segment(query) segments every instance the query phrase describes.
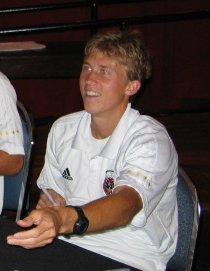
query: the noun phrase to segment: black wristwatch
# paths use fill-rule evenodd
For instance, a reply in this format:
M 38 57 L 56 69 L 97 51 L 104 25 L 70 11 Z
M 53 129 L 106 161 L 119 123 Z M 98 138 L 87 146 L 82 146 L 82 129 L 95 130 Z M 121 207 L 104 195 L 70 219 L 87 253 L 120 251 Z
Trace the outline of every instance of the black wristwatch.
M 88 228 L 89 224 L 89 221 L 85 215 L 82 208 L 78 206 L 68 206 L 74 208 L 76 211 L 78 215 L 78 218 L 73 227 L 73 234 L 81 235 L 81 234 L 85 233 Z

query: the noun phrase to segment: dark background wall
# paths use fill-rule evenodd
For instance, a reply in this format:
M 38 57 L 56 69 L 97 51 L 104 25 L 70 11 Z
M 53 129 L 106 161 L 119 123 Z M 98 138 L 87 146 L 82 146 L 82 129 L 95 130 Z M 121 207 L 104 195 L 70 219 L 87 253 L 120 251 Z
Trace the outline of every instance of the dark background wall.
M 150 48 L 153 58 L 153 77 L 135 99 L 134 105 L 142 111 L 151 113 L 178 112 L 197 112 L 210 111 L 210 85 L 209 81 L 210 73 L 210 17 L 205 17 L 197 19 L 177 20 L 165 22 L 138 24 L 130 26 L 131 29 L 137 28 L 142 30 Z M 53 116 L 57 117 L 64 114 L 82 109 L 82 102 L 80 96 L 78 85 L 78 78 L 52 78 L 20 79 L 10 78 L 17 92 L 18 97 L 28 108 L 36 118 L 41 118 L 49 116 Z M 165 14 L 169 14 L 210 10 L 210 0 L 199 1 L 195 0 L 169 0 L 165 1 L 157 0 L 150 0 L 124 4 L 115 4 L 99 6 L 98 19 Z M 90 20 L 90 8 L 82 7 L 84 8 L 69 9 L 28 14 L 24 13 L 12 15 L 7 14 L 0 16 L 0 29 L 32 25 L 40 25 L 56 23 L 62 23 L 78 21 L 86 21 Z M 0 42 L 33 40 L 44 44 L 48 42 L 85 41 L 90 37 L 91 33 L 89 30 L 72 30 L 60 32 L 9 36 L 0 35 Z M 30 1 L 25 0 L 19 1 L 15 0 L 11 1 L 1 0 L 0 5 L 0 9 L 21 6 L 28 6 Z M 44 0 L 31 0 L 30 5 L 56 3 L 56 1 Z

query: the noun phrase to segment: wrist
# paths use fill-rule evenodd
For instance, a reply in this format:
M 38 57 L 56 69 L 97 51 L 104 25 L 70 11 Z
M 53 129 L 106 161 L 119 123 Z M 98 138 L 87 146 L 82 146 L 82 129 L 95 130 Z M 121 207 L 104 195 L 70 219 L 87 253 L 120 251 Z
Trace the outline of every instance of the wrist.
M 66 221 L 68 221 L 66 228 L 62 228 L 61 231 L 61 233 L 65 233 L 66 237 L 69 237 L 69 235 L 74 234 L 80 235 L 84 234 L 87 230 L 89 225 L 89 221 L 84 212 L 81 206 L 73 206 L 69 205 L 67 209 L 69 209 L 69 211 L 67 213 Z
M 89 226 L 89 221 L 84 212 L 82 208 L 83 207 L 77 206 L 71 206 L 69 207 L 73 207 L 77 213 L 78 218 L 77 219 L 73 227 L 73 234 L 81 235 L 85 233 L 87 230 Z
M 61 207 L 57 208 L 59 209 L 61 225 L 59 231 L 60 234 L 69 234 L 73 232 L 73 227 L 77 219 L 77 212 L 73 209 L 75 208 L 70 208 L 66 206 L 65 207 Z

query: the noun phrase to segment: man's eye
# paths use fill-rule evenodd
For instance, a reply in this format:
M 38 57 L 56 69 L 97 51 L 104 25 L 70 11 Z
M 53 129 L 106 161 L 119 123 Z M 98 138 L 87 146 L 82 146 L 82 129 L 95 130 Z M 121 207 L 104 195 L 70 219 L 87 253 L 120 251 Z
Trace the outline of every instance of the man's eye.
M 91 70 L 90 66 L 86 65 L 83 65 L 82 68 L 82 72 L 90 72 Z
M 101 67 L 100 70 L 100 74 L 106 75 L 110 75 L 111 74 L 111 70 L 109 68 L 105 67 Z

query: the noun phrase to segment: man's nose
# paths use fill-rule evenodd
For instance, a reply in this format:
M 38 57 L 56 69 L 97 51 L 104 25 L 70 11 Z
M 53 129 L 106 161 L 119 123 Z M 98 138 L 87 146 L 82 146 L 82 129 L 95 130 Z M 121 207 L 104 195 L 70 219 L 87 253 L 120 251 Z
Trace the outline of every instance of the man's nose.
M 98 72 L 94 69 L 93 69 L 88 73 L 87 78 L 88 81 L 93 81 L 97 80 L 98 74 Z

